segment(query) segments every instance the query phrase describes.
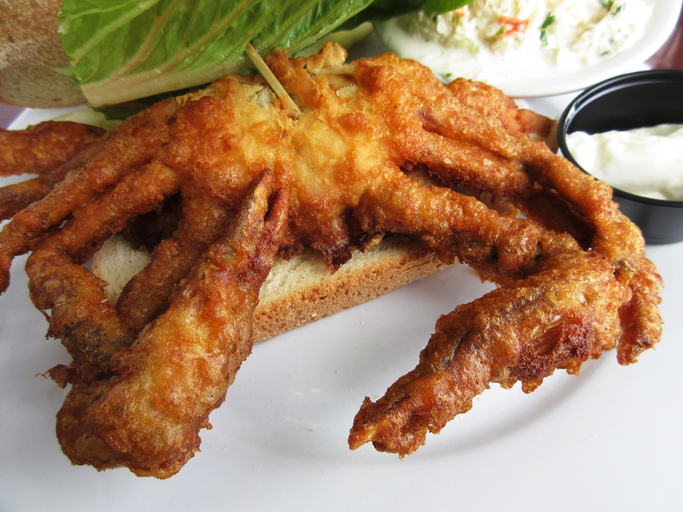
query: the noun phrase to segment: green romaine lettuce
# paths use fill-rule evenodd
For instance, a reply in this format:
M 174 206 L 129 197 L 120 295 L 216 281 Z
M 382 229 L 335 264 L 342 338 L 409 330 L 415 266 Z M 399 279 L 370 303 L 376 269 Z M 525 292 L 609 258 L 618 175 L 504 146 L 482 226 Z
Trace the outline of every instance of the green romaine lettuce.
M 453 11 L 463 7 L 472 2 L 474 0 L 427 0 L 422 8 L 426 11 L 435 14 L 443 14 L 447 12 Z
M 89 102 L 94 106 L 109 105 L 207 83 L 220 77 L 252 66 L 245 54 L 246 45 L 251 42 L 260 54 L 267 54 L 278 46 L 294 52 L 311 44 L 369 5 L 373 0 L 125 0 L 63 0 L 59 20 L 62 43 L 72 65 L 71 74 L 79 84 Z
M 250 41 L 263 56 L 278 47 L 294 53 L 309 46 L 333 30 L 354 28 L 365 22 L 411 12 L 430 6 L 439 10 L 458 7 L 469 0 L 87 0 L 63 0 L 59 21 L 62 44 L 73 67 L 66 72 L 77 81 L 90 104 L 94 106 L 112 105 L 206 84 L 222 76 L 249 68 L 252 64 L 244 52 Z

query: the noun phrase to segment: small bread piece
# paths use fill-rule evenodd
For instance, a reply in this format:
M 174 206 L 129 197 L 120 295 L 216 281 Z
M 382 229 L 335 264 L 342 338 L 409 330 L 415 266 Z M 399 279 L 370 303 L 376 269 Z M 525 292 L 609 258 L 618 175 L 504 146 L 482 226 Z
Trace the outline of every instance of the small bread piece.
M 308 248 L 287 261 L 278 257 L 260 292 L 259 303 L 254 313 L 253 326 L 255 342 L 262 342 L 288 331 L 371 300 L 414 281 L 428 276 L 449 266 L 417 240 L 402 236 L 388 236 L 378 244 L 363 252 L 355 251 L 353 257 L 336 272 L 331 274 L 321 254 Z M 114 303 L 129 279 L 149 262 L 150 256 L 146 250 L 133 248 L 124 237 L 116 235 L 108 240 L 94 257 L 92 267 L 94 273 L 109 284 L 107 291 L 110 302 Z
M 61 9 L 61 0 L 0 0 L 0 103 L 22 107 L 39 108 L 52 108 L 70 106 L 85 103 L 85 97 L 73 81 L 54 69 L 69 66 L 69 62 L 64 52 L 58 32 L 57 14 Z
M 103 245 L 93 258 L 92 265 L 92 271 L 98 277 L 108 283 L 105 291 L 110 304 L 114 305 L 128 281 L 151 261 L 151 255 L 144 247 L 136 248 L 122 235 L 112 235 Z

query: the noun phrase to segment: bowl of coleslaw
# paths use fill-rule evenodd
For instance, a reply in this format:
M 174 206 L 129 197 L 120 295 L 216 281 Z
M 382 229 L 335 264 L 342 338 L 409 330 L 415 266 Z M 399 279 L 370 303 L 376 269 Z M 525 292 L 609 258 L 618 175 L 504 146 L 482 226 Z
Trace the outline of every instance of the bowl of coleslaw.
M 423 11 L 374 23 L 376 35 L 386 47 L 403 57 L 415 59 L 429 67 L 446 81 L 459 77 L 483 81 L 502 89 L 507 95 L 515 97 L 533 97 L 553 95 L 580 90 L 609 77 L 636 69 L 663 45 L 675 27 L 681 7 L 681 0 L 473 0 L 462 8 L 438 15 Z

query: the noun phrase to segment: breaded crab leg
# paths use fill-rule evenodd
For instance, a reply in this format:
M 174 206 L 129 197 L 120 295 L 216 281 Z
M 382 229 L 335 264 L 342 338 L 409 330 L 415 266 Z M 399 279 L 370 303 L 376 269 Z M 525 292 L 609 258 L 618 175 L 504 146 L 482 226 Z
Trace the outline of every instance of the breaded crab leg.
M 106 131 L 102 128 L 66 121 L 47 121 L 25 130 L 8 130 L 0 129 L 0 176 L 48 173 L 70 160 L 91 144 L 105 135 Z
M 533 391 L 553 370 L 562 368 L 571 373 L 578 373 L 581 364 L 589 358 L 597 358 L 602 352 L 613 348 L 621 330 L 619 311 L 610 305 L 625 303 L 630 295 L 629 289 L 614 279 L 609 267 L 604 261 L 577 253 L 573 257 L 561 256 L 548 261 L 548 269 L 506 288 L 500 288 L 471 303 L 458 307 L 451 313 L 440 318 L 428 344 L 421 354 L 418 366 L 391 386 L 383 397 L 374 403 L 367 397 L 354 420 L 348 443 L 352 449 L 371 441 L 377 450 L 407 455 L 423 445 L 428 432 L 437 433 L 455 416 L 469 410 L 474 397 L 489 387 L 489 383 L 498 383 L 507 388 L 521 380 L 525 392 Z
M 179 106 L 177 100 L 171 99 L 157 104 L 144 112 L 129 119 L 121 125 L 114 136 L 108 137 L 103 147 L 96 155 L 81 166 L 70 171 L 64 180 L 60 181 L 50 193 L 39 201 L 33 203 L 14 215 L 12 219 L 0 233 L 0 292 L 4 292 L 9 284 L 9 271 L 13 258 L 30 250 L 32 246 L 50 230 L 60 225 L 73 211 L 97 197 L 127 174 L 150 161 L 156 153 L 169 139 L 169 121 Z
M 50 321 L 51 333 L 60 338 L 75 361 L 70 368 L 59 372 L 60 379 L 54 378 L 61 384 L 89 380 L 101 374 L 110 372 L 109 359 L 117 351 L 127 345 L 131 334 L 135 332 L 118 314 L 100 300 L 103 283 L 80 265 L 88 260 L 103 241 L 112 234 L 120 231 L 131 217 L 150 210 L 177 191 L 179 177 L 173 170 L 160 164 L 151 163 L 123 178 L 111 192 L 81 208 L 62 228 L 39 241 L 26 262 L 26 271 L 29 276 L 29 288 L 33 302 L 40 310 L 52 310 Z M 99 335 L 109 331 L 119 333 L 110 335 L 118 342 L 100 341 Z
M 119 352 L 112 358 L 114 377 L 74 385 L 58 415 L 57 434 L 64 450 L 74 464 L 91 464 L 99 470 L 127 465 L 135 474 L 166 478 L 176 473 L 199 448 L 199 429 L 209 427 L 208 414 L 220 405 L 241 364 L 252 350 L 251 318 L 258 299 L 259 290 L 270 269 L 286 224 L 288 199 L 285 192 L 272 192 L 272 176 L 266 172 L 261 177 L 223 238 L 206 253 L 173 295 L 169 309 L 144 331 L 130 347 Z
M 525 138 L 499 137 L 496 148 L 480 138 L 475 144 L 500 156 L 512 155 L 539 189 L 554 193 L 574 215 L 592 228 L 593 234 L 588 250 L 543 226 L 521 220 L 496 216 L 494 212 L 479 209 L 478 201 L 407 183 L 398 189 L 378 187 L 361 202 L 367 226 L 378 230 L 420 232 L 424 240 L 436 247 L 451 247 L 455 253 L 485 276 L 503 287 L 441 319 L 415 370 L 397 381 L 376 404 L 366 398 L 355 420 L 348 440 L 352 449 L 371 441 L 377 449 L 407 455 L 424 443 L 426 432 L 438 432 L 452 417 L 470 409 L 473 398 L 495 381 L 507 387 L 520 380 L 525 391 L 531 391 L 558 367 L 577 374 L 581 363 L 617 346 L 619 363 L 627 364 L 661 337 L 661 320 L 657 308 L 661 278 L 644 254 L 644 245 L 638 229 L 619 212 L 607 185 L 599 184 L 542 145 Z M 447 182 L 450 173 L 459 172 L 432 160 L 438 145 L 433 133 L 448 139 L 458 127 L 446 111 L 435 108 L 421 115 L 428 120 L 429 162 L 406 145 L 414 163 L 426 163 L 435 175 Z M 503 193 L 524 212 L 530 195 L 518 195 L 516 186 L 497 177 L 493 182 L 502 183 Z M 483 133 L 491 127 L 483 123 L 481 132 L 468 125 L 474 132 Z
M 150 263 L 127 283 L 117 301 L 116 308 L 129 325 L 138 331 L 160 314 L 168 305 L 168 300 L 174 287 L 185 276 L 208 247 L 219 238 L 226 226 L 230 217 L 230 212 L 224 203 L 215 198 L 201 196 L 196 198 L 191 197 L 186 199 L 180 224 L 172 236 L 164 240 L 154 249 Z
M 42 199 L 52 191 L 55 185 L 61 181 L 73 170 L 82 167 L 86 162 L 100 151 L 104 143 L 104 137 L 94 142 L 67 162 L 53 169 L 44 171 L 40 176 L 0 188 L 0 220 L 7 220 L 31 204 Z
M 555 122 L 549 118 L 540 115 L 530 110 L 518 107 L 513 99 L 507 96 L 499 89 L 487 84 L 463 78 L 456 78 L 447 85 L 448 91 L 462 104 L 473 108 L 486 117 L 494 117 L 499 120 L 506 130 L 525 133 L 534 136 L 548 145 L 552 151 L 557 151 L 558 145 L 556 135 L 557 127 Z

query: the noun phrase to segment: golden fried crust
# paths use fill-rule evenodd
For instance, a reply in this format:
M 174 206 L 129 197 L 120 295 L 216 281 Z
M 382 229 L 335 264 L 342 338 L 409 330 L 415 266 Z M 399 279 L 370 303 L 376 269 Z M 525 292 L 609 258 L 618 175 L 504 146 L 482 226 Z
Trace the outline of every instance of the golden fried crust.
M 428 345 L 421 354 L 419 365 L 389 388 L 384 396 L 375 403 L 366 398 L 354 421 L 348 441 L 352 450 L 371 440 L 378 450 L 396 453 L 403 456 L 411 453 L 424 443 L 428 432 L 438 433 L 453 417 L 470 409 L 473 398 L 495 382 L 507 388 L 521 380 L 525 392 L 531 392 L 556 369 L 565 369 L 571 373 L 578 373 L 581 364 L 589 358 L 596 358 L 605 350 L 612 349 L 621 329 L 618 306 L 631 296 L 628 288 L 620 284 L 607 272 L 603 261 L 589 258 L 568 259 L 561 257 L 550 270 L 542 272 L 505 289 L 501 288 L 440 318 Z
M 244 207 L 229 229 L 224 239 L 212 246 L 180 288 L 175 291 L 170 308 L 130 347 L 119 352 L 113 359 L 117 376 L 108 382 L 91 386 L 90 391 L 78 389 L 59 416 L 58 437 L 64 440 L 72 460 L 77 463 L 89 463 L 100 469 L 119 465 L 123 461 L 137 474 L 166 478 L 177 472 L 199 448 L 199 429 L 208 427 L 208 414 L 221 403 L 240 366 L 252 349 L 251 318 L 258 299 L 258 291 L 272 264 L 287 215 L 287 194 L 276 195 L 269 212 L 272 176 L 265 175 L 246 201 Z
M 14 255 L 26 253 L 41 238 L 40 234 L 60 225 L 74 210 L 88 203 L 119 180 L 150 160 L 152 156 L 169 139 L 169 120 L 178 107 L 174 99 L 154 105 L 143 114 L 129 119 L 117 132 L 117 137 L 106 140 L 97 153 L 70 170 L 66 177 L 56 185 L 56 189 L 39 201 L 32 203 L 14 215 L 11 222 L 0 232 L 0 291 L 4 291 L 9 285 L 9 269 Z
M 162 241 L 155 249 L 151 264 L 144 269 L 128 282 L 117 302 L 116 307 L 122 318 L 132 327 L 139 331 L 161 313 L 166 306 L 177 280 L 169 276 L 183 276 L 187 275 L 201 255 L 206 251 L 213 241 L 217 240 L 224 231 L 228 223 L 230 214 L 221 202 L 211 198 L 188 198 L 183 209 L 183 216 L 178 227 L 172 236 Z
M 558 149 L 557 136 L 557 122 L 527 109 L 519 109 L 513 99 L 507 96 L 500 90 L 490 85 L 464 78 L 457 78 L 448 84 L 448 89 L 458 101 L 475 109 L 484 116 L 493 117 L 500 121 L 506 130 L 520 132 L 535 135 L 554 151 Z
M 43 167 L 42 174 L 34 178 L 2 187 L 0 191 L 0 220 L 7 220 L 32 204 L 44 198 L 51 192 L 55 185 L 64 179 L 68 173 L 83 166 L 85 162 L 92 158 L 100 151 L 104 144 L 104 136 L 86 147 L 72 158 L 60 165 L 51 169 Z M 40 168 L 34 171 L 41 173 Z M 34 172 L 33 168 L 27 172 Z
M 27 130 L 8 130 L 0 129 L 0 176 L 18 175 L 27 173 L 38 174 L 43 174 L 56 168 L 67 162 L 95 141 L 101 138 L 106 132 L 102 128 L 70 122 L 47 121 Z

